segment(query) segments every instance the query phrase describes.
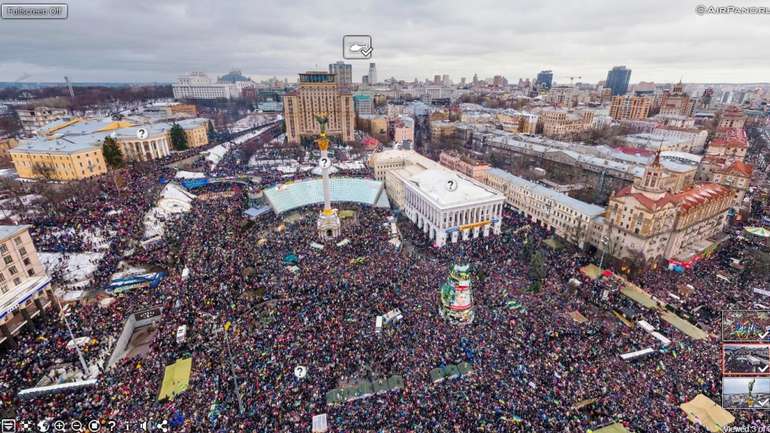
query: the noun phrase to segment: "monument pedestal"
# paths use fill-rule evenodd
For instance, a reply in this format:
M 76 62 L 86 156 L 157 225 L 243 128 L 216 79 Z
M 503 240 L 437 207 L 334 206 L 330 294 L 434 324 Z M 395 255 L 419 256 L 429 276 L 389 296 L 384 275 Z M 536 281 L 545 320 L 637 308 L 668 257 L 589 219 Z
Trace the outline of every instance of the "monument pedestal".
M 341 224 L 336 209 L 332 209 L 328 210 L 322 210 L 319 214 L 317 224 L 318 234 L 321 239 L 333 239 L 339 236 L 341 229 L 340 230 Z

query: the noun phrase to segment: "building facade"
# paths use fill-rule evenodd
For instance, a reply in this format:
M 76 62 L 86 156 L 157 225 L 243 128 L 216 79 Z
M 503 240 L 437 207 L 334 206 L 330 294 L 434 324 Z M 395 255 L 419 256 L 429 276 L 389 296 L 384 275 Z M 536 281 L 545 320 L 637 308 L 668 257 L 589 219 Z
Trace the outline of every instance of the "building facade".
M 213 81 L 203 72 L 194 72 L 187 75 L 181 76 L 177 80 L 172 86 L 173 95 L 175 99 L 231 99 L 240 97 L 240 90 L 236 84 L 230 83 L 217 83 Z
M 379 83 L 378 78 L 377 71 L 375 63 L 369 63 L 368 76 L 368 83 L 372 85 Z
M 391 150 L 373 154 L 369 162 L 376 178 L 385 179 L 385 186 L 391 201 L 439 248 L 449 242 L 456 242 L 493 234 L 499 234 L 501 229 L 501 214 L 505 196 L 476 180 L 448 169 L 433 161 L 411 150 Z M 454 188 L 448 187 L 450 181 L 453 181 Z
M 719 236 L 726 221 L 727 212 L 733 201 L 733 193 L 730 189 L 714 183 L 695 184 L 680 191 L 667 190 L 663 185 L 664 173 L 658 155 L 646 168 L 643 176 L 635 179 L 634 184 L 622 189 L 611 196 L 606 215 L 605 242 L 595 246 L 618 258 L 628 258 L 648 262 L 665 259 L 687 262 L 708 248 L 714 239 Z
M 605 83 L 605 87 L 610 88 L 613 96 L 623 95 L 627 93 L 631 74 L 631 70 L 623 66 L 614 66 L 608 73 L 607 78 Z
M 393 140 L 395 143 L 406 144 L 414 143 L 414 121 L 412 118 L 404 116 L 399 116 L 392 122 L 393 126 Z
M 368 95 L 354 95 L 353 98 L 355 111 L 357 116 L 370 115 L 374 113 L 372 98 Z
M 546 137 L 559 138 L 567 138 L 572 137 L 579 133 L 587 130 L 592 127 L 594 116 L 594 112 L 589 110 L 569 111 L 562 109 L 546 109 L 541 112 L 538 120 L 542 125 L 542 132 Z
M 645 96 L 613 96 L 610 108 L 610 116 L 617 121 L 628 119 L 635 120 L 641 120 L 647 118 L 652 104 L 651 99 Z
M 63 119 L 68 118 L 70 114 L 69 110 L 61 108 L 54 108 L 42 106 L 37 107 L 21 108 L 17 108 L 16 111 L 25 132 L 31 132 L 48 124 Z
M 311 139 L 320 133 L 320 128 L 315 116 L 320 115 L 326 115 L 328 119 L 327 131 L 330 136 L 335 136 L 344 142 L 351 142 L 354 138 L 353 134 L 355 121 L 354 106 L 352 95 L 338 84 L 334 74 L 323 72 L 307 72 L 300 75 L 298 89 L 294 92 L 287 94 L 283 97 L 284 117 L 286 124 L 286 134 L 289 143 L 296 144 L 304 137 Z
M 720 113 L 719 118 L 718 128 L 722 129 L 726 128 L 741 129 L 744 127 L 747 117 L 744 111 L 739 106 L 731 105 L 727 107 Z
M 685 93 L 683 84 L 680 82 L 673 86 L 672 91 L 663 93 L 660 103 L 660 109 L 659 113 L 663 115 L 679 115 L 689 117 L 693 115 L 696 99 L 691 98 Z
M 543 70 L 538 73 L 536 78 L 535 85 L 537 87 L 548 89 L 552 88 L 553 76 L 553 72 L 550 70 Z
M 78 180 L 107 173 L 107 169 L 101 147 L 95 147 L 90 143 L 66 141 L 62 140 L 34 139 L 24 141 L 9 152 L 17 172 L 19 178 L 61 181 Z
M 490 168 L 490 165 L 452 151 L 442 151 L 439 160 L 441 164 L 450 169 L 461 173 L 472 178 L 479 179 L 481 174 Z
M 516 176 L 496 168 L 490 168 L 479 173 L 477 179 L 505 195 L 507 204 L 518 211 L 528 216 L 533 222 L 554 230 L 557 235 L 581 248 L 591 243 L 591 234 L 596 232 L 601 216 L 606 210 L 602 207 L 580 201 L 565 194 Z
M 751 177 L 753 172 L 753 167 L 741 161 L 735 161 L 723 167 L 716 169 L 711 176 L 711 181 L 726 187 L 731 188 L 734 192 L 734 198 L 732 207 L 736 212 L 744 207 L 744 199 L 750 186 Z
M 0 343 L 12 343 L 16 334 L 40 314 L 46 314 L 46 308 L 53 303 L 54 297 L 50 284 L 50 279 L 45 273 L 29 233 L 30 226 L 20 225 L 0 226 L 0 256 L 2 260 L 0 264 Z
M 335 63 L 329 64 L 329 73 L 335 74 L 338 83 L 342 86 L 346 86 L 348 87 L 352 85 L 352 65 L 343 62 L 343 61 L 339 61 Z
M 14 147 L 18 144 L 18 140 L 14 137 L 0 137 L 0 160 L 10 160 L 10 152 L 9 154 L 10 149 Z

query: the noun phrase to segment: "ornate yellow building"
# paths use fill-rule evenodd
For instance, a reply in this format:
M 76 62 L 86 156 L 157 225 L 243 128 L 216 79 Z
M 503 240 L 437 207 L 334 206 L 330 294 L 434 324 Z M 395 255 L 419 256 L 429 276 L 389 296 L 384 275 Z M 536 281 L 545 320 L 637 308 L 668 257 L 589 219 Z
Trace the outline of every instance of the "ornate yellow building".
M 688 186 L 681 190 L 674 190 L 667 188 L 666 176 L 658 155 L 646 168 L 643 176 L 635 179 L 634 184 L 618 191 L 611 197 L 607 209 L 604 247 L 610 255 L 620 258 L 643 258 L 644 262 L 663 258 L 684 261 L 690 260 L 710 246 L 711 240 L 719 236 L 726 221 L 726 215 L 733 202 L 733 190 L 715 183 L 704 183 Z
M 102 145 L 106 137 L 112 137 L 118 145 L 126 161 L 147 161 L 162 158 L 171 154 L 172 148 L 170 136 L 171 123 L 140 124 L 136 121 L 130 120 L 111 121 L 106 119 L 98 120 L 75 119 L 55 124 L 40 130 L 38 138 L 23 141 L 9 152 L 19 176 L 23 178 L 65 181 L 82 179 L 102 174 L 108 170 L 102 154 Z M 185 132 L 189 148 L 208 145 L 208 119 L 196 118 L 178 122 Z M 142 139 L 137 132 L 142 128 L 148 133 Z
M 103 157 L 101 147 L 95 147 L 90 140 L 86 142 L 60 139 L 52 140 L 42 139 L 24 141 L 9 152 L 20 178 L 65 181 L 82 179 L 106 173 L 106 163 Z

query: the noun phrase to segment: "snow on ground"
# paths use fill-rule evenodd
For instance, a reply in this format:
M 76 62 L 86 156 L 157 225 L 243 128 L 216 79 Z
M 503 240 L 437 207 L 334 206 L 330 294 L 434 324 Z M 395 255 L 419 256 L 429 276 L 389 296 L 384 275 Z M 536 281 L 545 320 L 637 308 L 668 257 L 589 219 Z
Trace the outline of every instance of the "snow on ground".
M 149 273 L 148 269 L 143 267 L 129 266 L 124 263 L 126 262 L 121 262 L 123 269 L 120 271 L 115 273 L 111 276 L 111 280 L 122 278 L 133 275 Z
M 206 177 L 204 173 L 180 170 L 176 172 L 175 178 L 180 179 L 191 179 L 204 178 Z
M 16 198 L 9 198 L 0 200 L 0 206 L 9 205 L 13 206 L 14 205 L 18 205 L 19 201 L 25 206 L 29 206 L 35 203 L 44 199 L 44 197 L 40 195 L 36 194 L 29 194 L 18 197 L 18 202 Z
M 238 137 L 226 143 L 221 144 L 208 150 L 206 158 L 212 165 L 212 169 L 217 167 L 216 166 L 233 145 L 241 144 L 258 136 L 270 129 L 270 124 L 257 130 Z
M 63 272 L 62 277 L 69 287 L 79 287 L 87 285 L 90 281 L 92 275 L 105 253 L 101 252 L 73 253 L 61 253 L 39 252 L 39 257 L 41 262 L 45 267 L 48 274 L 53 274 L 60 270 Z
M 364 165 L 363 161 L 358 160 L 354 160 L 356 161 L 340 162 L 336 163 L 335 166 L 342 170 L 361 170 L 365 168 L 365 163 Z
M 149 239 L 154 237 L 163 235 L 165 232 L 165 224 L 174 214 L 190 212 L 191 203 L 196 196 L 188 192 L 180 186 L 174 183 L 168 183 L 162 191 L 155 207 L 149 210 L 144 218 L 145 232 L 144 238 Z
M 49 234 L 55 237 L 66 236 L 74 236 L 75 234 L 79 234 L 81 239 L 85 242 L 89 243 L 91 251 L 102 251 L 108 249 L 111 241 L 107 240 L 114 235 L 114 232 L 106 231 L 98 228 L 94 228 L 83 230 L 77 230 L 71 227 L 64 229 L 51 229 Z

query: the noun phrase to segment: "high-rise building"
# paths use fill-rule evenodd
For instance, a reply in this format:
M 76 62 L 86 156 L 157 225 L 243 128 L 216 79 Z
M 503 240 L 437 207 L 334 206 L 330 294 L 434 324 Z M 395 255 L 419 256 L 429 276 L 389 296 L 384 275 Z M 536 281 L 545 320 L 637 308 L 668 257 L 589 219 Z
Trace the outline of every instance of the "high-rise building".
M 550 70 L 543 70 L 537 74 L 536 83 L 534 84 L 538 87 L 542 87 L 548 89 L 552 87 L 553 76 L 553 72 Z
M 695 100 L 691 98 L 685 93 L 683 84 L 680 82 L 674 86 L 672 91 L 664 93 L 660 104 L 660 114 L 665 115 L 680 115 L 690 117 L 693 113 L 695 105 Z
M 610 111 L 610 115 L 614 120 L 634 119 L 638 120 L 647 118 L 652 104 L 651 98 L 646 96 L 613 96 Z
M 627 92 L 631 74 L 632 71 L 624 66 L 614 66 L 608 73 L 605 87 L 610 88 L 613 96 L 623 95 Z
M 298 144 L 303 137 L 312 138 L 321 133 L 319 125 L 315 119 L 315 115 L 324 115 L 328 116 L 327 131 L 330 136 L 337 136 L 344 142 L 349 142 L 353 140 L 353 134 L 355 117 L 353 100 L 350 92 L 338 83 L 334 74 L 321 71 L 313 71 L 299 74 L 299 84 L 297 89 L 283 96 L 284 117 L 286 124 L 286 133 L 289 143 Z
M 450 85 L 450 79 L 448 74 L 443 74 L 442 77 L 442 84 L 445 85 Z
M 336 75 L 337 80 L 340 85 L 344 86 L 348 86 L 352 84 L 352 64 L 347 64 L 342 61 L 337 62 L 329 65 L 329 72 Z
M 369 83 L 373 85 L 378 83 L 377 73 L 376 69 L 376 65 L 375 63 L 371 63 L 369 64 L 368 77 Z
M 433 84 L 438 85 L 442 84 L 441 83 L 441 75 L 436 74 L 438 75 L 434 75 L 433 82 Z
M 472 81 L 473 86 L 474 85 L 478 84 L 478 75 L 475 73 L 474 73 Z

